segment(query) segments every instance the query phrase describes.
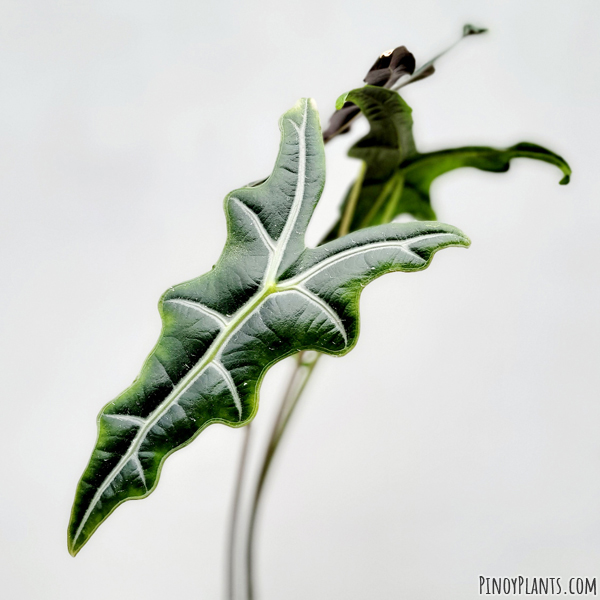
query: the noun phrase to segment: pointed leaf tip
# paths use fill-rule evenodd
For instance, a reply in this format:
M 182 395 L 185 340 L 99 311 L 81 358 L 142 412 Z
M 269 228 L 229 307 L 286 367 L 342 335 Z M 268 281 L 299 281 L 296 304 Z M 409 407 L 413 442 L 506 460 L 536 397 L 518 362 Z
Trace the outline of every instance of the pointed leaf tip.
M 76 548 L 74 544 L 74 540 L 72 538 L 71 533 L 69 530 L 67 542 L 67 547 L 69 554 L 73 557 L 75 557 L 79 551 L 80 548 Z
M 465 24 L 463 27 L 463 37 L 466 37 L 472 35 L 476 35 L 485 33 L 489 31 L 487 28 L 483 28 L 477 27 L 471 24 Z
M 341 94 L 336 101 L 335 105 L 336 109 L 336 110 L 340 110 L 343 108 L 347 98 L 349 94 L 349 92 L 348 92 Z

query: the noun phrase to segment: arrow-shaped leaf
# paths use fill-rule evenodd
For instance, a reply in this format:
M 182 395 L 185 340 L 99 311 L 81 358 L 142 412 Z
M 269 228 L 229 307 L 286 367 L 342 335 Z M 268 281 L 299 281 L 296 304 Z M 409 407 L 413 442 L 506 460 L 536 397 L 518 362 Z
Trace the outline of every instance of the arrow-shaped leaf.
M 525 142 L 503 149 L 479 146 L 460 147 L 422 154 L 416 151 L 412 131 L 411 109 L 397 92 L 388 89 L 365 86 L 340 97 L 351 99 L 364 113 L 370 124 L 370 132 L 350 149 L 349 156 L 362 159 L 366 167 L 365 177 L 348 230 L 353 231 L 367 226 L 389 222 L 401 214 L 408 214 L 419 220 L 433 220 L 437 217 L 431 204 L 430 187 L 436 178 L 452 170 L 463 167 L 472 167 L 491 172 L 507 172 L 512 159 L 524 157 L 554 164 L 563 172 L 562 185 L 569 183 L 571 169 L 562 157 L 541 146 Z M 330 240 L 334 238 L 340 226 L 339 220 L 325 239 Z M 343 213 L 351 196 L 349 192 L 342 208 Z
M 235 427 L 247 424 L 257 411 L 260 384 L 269 367 L 286 356 L 308 349 L 342 356 L 355 345 L 358 334 L 358 305 L 361 289 L 375 278 L 390 271 L 417 271 L 426 267 L 437 250 L 451 245 L 468 246 L 468 239 L 456 228 L 438 223 L 391 224 L 360 231 L 314 249 L 305 248 L 304 234 L 325 182 L 324 153 L 318 115 L 311 101 L 302 100 L 281 118 L 282 141 L 274 172 L 263 185 L 236 190 L 225 198 L 228 234 L 224 251 L 212 272 L 169 289 L 160 300 L 159 309 L 163 322 L 161 337 L 133 384 L 99 413 L 98 440 L 77 490 L 68 532 L 69 550 L 75 555 L 98 527 L 116 507 L 126 500 L 145 497 L 156 487 L 163 461 L 173 452 L 189 443 L 210 423 L 222 423 Z

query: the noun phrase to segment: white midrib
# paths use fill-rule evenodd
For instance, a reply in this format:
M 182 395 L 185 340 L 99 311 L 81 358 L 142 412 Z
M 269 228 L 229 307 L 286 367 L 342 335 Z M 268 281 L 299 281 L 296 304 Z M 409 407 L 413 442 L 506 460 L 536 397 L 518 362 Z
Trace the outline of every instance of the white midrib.
M 85 513 L 73 539 L 74 546 L 96 505 L 108 487 L 131 459 L 138 456 L 138 451 L 147 434 L 186 390 L 202 373 L 219 354 L 226 341 L 254 312 L 265 299 L 277 291 L 275 278 L 300 211 L 304 194 L 306 170 L 306 143 L 305 136 L 308 100 L 305 100 L 303 118 L 300 128 L 293 121 L 289 120 L 298 134 L 299 146 L 298 181 L 287 222 L 273 249 L 270 244 L 266 244 L 270 255 L 264 280 L 256 294 L 234 314 L 213 342 L 201 361 L 177 384 L 165 399 L 149 416 L 138 432 L 130 447 L 97 490 Z
M 307 116 L 307 110 L 308 100 L 305 100 L 304 112 L 302 122 L 299 128 L 294 121 L 288 119 L 297 132 L 299 141 L 299 155 L 297 179 L 297 184 L 294 197 L 289 215 L 283 230 L 277 242 L 273 256 L 267 269 L 265 280 L 267 286 L 272 287 L 276 282 L 276 276 L 292 233 L 302 206 L 302 202 L 304 195 L 306 172 L 306 144 L 305 135 Z

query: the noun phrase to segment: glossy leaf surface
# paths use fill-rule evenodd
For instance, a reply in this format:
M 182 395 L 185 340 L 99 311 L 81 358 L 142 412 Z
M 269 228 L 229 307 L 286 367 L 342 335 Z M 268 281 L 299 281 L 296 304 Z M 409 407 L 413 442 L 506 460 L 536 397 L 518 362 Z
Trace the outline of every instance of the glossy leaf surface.
M 412 131 L 411 109 L 396 91 L 370 86 L 365 86 L 340 97 L 339 102 L 351 99 L 361 110 L 369 121 L 371 131 L 350 149 L 349 156 L 363 160 L 366 166 L 366 174 L 349 229 L 354 231 L 364 227 L 389 222 L 403 214 L 408 214 L 419 220 L 435 220 L 436 215 L 431 203 L 430 188 L 433 181 L 441 175 L 458 168 L 471 167 L 492 172 L 507 172 L 513 158 L 531 158 L 555 165 L 564 173 L 560 184 L 568 184 L 572 170 L 562 157 L 541 146 L 525 142 L 503 149 L 479 146 L 468 146 L 421 154 L 416 149 Z M 334 238 L 339 228 L 339 220 L 327 236 L 326 241 Z M 343 212 L 348 201 L 349 193 L 342 207 Z
M 437 250 L 451 245 L 467 246 L 469 241 L 458 229 L 439 223 L 390 224 L 360 231 L 314 249 L 305 248 L 304 235 L 325 181 L 324 151 L 318 115 L 311 101 L 302 100 L 281 118 L 282 140 L 274 171 L 264 184 L 235 190 L 224 199 L 228 236 L 221 258 L 210 273 L 169 289 L 160 300 L 159 309 L 163 324 L 160 339 L 133 384 L 100 412 L 98 419 L 98 439 L 90 461 L 79 484 L 68 531 L 70 552 L 75 555 L 98 527 L 116 507 L 126 500 L 145 497 L 155 488 L 165 457 L 192 441 L 208 424 L 220 422 L 237 428 L 248 423 L 257 412 L 260 383 L 269 367 L 286 356 L 309 349 L 339 356 L 349 351 L 358 340 L 358 299 L 365 284 L 390 271 L 417 271 L 426 267 Z

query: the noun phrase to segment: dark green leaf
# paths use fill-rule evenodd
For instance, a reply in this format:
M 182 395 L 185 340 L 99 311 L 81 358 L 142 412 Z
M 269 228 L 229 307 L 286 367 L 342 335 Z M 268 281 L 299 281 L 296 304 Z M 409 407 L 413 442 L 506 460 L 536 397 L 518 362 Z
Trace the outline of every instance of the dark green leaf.
M 370 129 L 369 133 L 359 140 L 348 152 L 349 156 L 363 160 L 367 165 L 366 181 L 372 178 L 378 179 L 387 178 L 398 165 L 405 159 L 416 153 L 412 130 L 412 111 L 397 93 L 386 89 L 372 86 L 365 86 L 347 94 L 346 99 L 358 105 L 369 121 Z
M 370 131 L 349 150 L 348 155 L 363 160 L 366 169 L 358 202 L 354 208 L 350 225 L 350 232 L 370 224 L 379 224 L 371 219 L 375 211 L 385 210 L 391 199 L 401 193 L 403 182 L 395 174 L 401 162 L 416 152 L 412 131 L 412 110 L 396 92 L 387 89 L 367 85 L 347 93 L 338 99 L 338 104 L 349 101 L 358 106 L 369 121 Z M 335 239 L 340 226 L 339 220 L 327 236 L 326 241 Z M 341 208 L 342 213 L 347 210 L 350 194 L 350 190 Z
M 436 213 L 431 205 L 430 187 L 435 178 L 452 170 L 463 167 L 472 167 L 491 172 L 507 172 L 511 159 L 523 157 L 550 163 L 561 169 L 564 175 L 560 182 L 563 186 L 569 182 L 571 169 L 562 157 L 541 146 L 524 142 L 505 149 L 471 146 L 421 154 L 416 151 L 412 131 L 411 110 L 396 91 L 366 86 L 342 96 L 340 100 L 352 99 L 362 109 L 370 124 L 370 132 L 350 149 L 348 155 L 363 160 L 366 167 L 364 182 L 356 201 L 349 224 L 349 231 L 354 231 L 368 226 L 386 223 L 403 214 L 407 214 L 419 220 L 436 220 Z M 341 217 L 326 236 L 325 242 L 335 238 L 340 228 Z M 342 215 L 347 209 L 353 185 L 349 191 L 342 207 Z
M 346 354 L 357 342 L 359 296 L 365 285 L 380 275 L 393 271 L 417 271 L 426 267 L 437 250 L 451 245 L 468 246 L 468 239 L 456 228 L 438 223 L 394 224 L 363 230 L 312 250 L 304 245 L 305 232 L 325 183 L 324 152 L 318 114 L 310 101 L 302 100 L 281 118 L 282 140 L 274 171 L 264 184 L 235 190 L 225 198 L 228 235 L 224 250 L 216 266 L 207 274 L 169 289 L 158 303 L 163 325 L 160 339 L 131 386 L 102 410 L 98 418 L 98 438 L 91 458 L 77 489 L 68 532 L 69 551 L 75 555 L 109 514 L 124 501 L 147 496 L 156 487 L 164 460 L 173 452 L 189 443 L 210 423 L 223 423 L 233 427 L 245 426 L 256 414 L 261 381 L 270 366 L 293 353 L 309 349 L 336 355 Z
M 515 158 L 528 158 L 535 159 L 555 165 L 563 172 L 564 176 L 560 181 L 561 185 L 568 184 L 572 170 L 563 158 L 543 147 L 529 143 L 523 142 L 505 149 L 475 146 L 450 149 L 424 154 L 417 154 L 403 163 L 398 171 L 404 175 L 404 191 L 401 199 L 394 209 L 395 216 L 404 213 L 412 214 L 416 218 L 436 218 L 431 207 L 430 190 L 431 183 L 440 175 L 461 167 L 472 167 L 489 172 L 505 172 L 509 170 L 510 161 Z

